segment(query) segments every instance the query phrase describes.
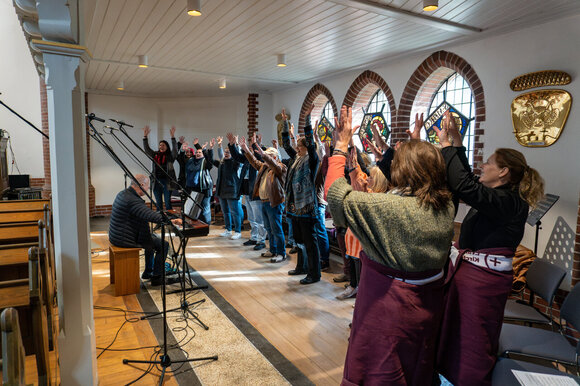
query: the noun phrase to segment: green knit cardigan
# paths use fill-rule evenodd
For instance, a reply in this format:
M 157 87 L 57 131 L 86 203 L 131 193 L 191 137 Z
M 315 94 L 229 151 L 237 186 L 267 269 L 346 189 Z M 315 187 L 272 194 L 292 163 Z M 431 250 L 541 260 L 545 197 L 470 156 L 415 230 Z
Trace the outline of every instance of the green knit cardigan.
M 368 257 L 377 262 L 394 269 L 406 272 L 418 272 L 443 268 L 448 257 L 453 235 L 454 206 L 451 202 L 445 210 L 436 211 L 429 207 L 421 207 L 418 199 L 414 196 L 404 196 L 386 193 L 369 193 L 354 191 L 343 176 L 336 180 L 329 189 L 327 199 L 334 223 L 337 227 L 350 228 L 359 241 Z

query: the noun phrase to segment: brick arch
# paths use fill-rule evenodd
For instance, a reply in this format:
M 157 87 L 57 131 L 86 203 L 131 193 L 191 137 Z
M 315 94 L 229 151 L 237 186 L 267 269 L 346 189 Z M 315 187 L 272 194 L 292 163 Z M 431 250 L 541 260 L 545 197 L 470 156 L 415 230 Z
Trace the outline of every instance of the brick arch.
M 394 98 L 392 92 L 386 82 L 381 76 L 374 72 L 369 70 L 364 70 L 353 82 L 350 86 L 343 100 L 343 105 L 355 108 L 358 106 L 366 105 L 370 100 L 370 99 L 379 88 L 383 91 L 388 101 L 391 114 L 391 124 L 394 122 L 397 112 Z
M 484 132 L 480 127 L 481 122 L 485 121 L 485 97 L 482 83 L 472 66 L 465 60 L 456 54 L 442 50 L 432 54 L 421 63 L 409 79 L 402 94 L 396 117 L 393 121 L 393 140 L 405 140 L 407 136 L 404 131 L 409 128 L 412 112 L 430 103 L 431 97 L 445 79 L 453 72 L 459 73 L 468 83 L 473 93 L 475 102 L 474 143 L 474 171 L 479 172 L 483 159 L 483 144 L 480 139 Z
M 306 118 L 305 114 L 307 109 L 314 103 L 315 107 L 312 112 L 312 115 L 318 116 L 322 111 L 327 102 L 330 102 L 335 116 L 338 117 L 338 112 L 335 100 L 329 89 L 320 83 L 317 83 L 309 90 L 303 102 L 300 112 L 298 123 L 298 133 L 303 133 Z

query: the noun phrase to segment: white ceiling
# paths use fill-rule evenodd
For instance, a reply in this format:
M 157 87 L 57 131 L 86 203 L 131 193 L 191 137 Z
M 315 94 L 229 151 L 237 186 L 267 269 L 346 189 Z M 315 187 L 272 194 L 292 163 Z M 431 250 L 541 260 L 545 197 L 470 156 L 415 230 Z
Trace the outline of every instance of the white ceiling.
M 86 73 L 86 87 L 89 92 L 118 94 L 115 84 L 122 79 L 126 87 L 122 94 L 157 97 L 237 95 L 249 92 L 271 92 L 297 83 L 315 80 L 350 69 L 366 67 L 373 63 L 436 48 L 454 42 L 472 40 L 562 17 L 580 12 L 580 0 L 441 0 L 439 9 L 431 13 L 422 11 L 422 0 L 338 0 L 332 1 L 310 0 L 202 0 L 202 17 L 192 17 L 186 14 L 186 0 L 86 0 L 85 5 L 86 45 L 93 56 Z M 147 55 L 150 67 L 145 70 L 137 67 L 137 55 Z M 276 67 L 276 54 L 286 53 L 287 68 Z M 218 83 L 224 77 L 228 88 L 220 91 Z

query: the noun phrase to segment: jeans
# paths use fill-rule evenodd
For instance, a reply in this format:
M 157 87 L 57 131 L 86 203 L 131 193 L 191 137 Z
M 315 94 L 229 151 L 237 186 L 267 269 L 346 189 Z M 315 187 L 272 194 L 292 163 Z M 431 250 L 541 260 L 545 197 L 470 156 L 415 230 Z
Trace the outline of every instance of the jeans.
M 242 232 L 241 231 L 243 212 L 241 204 L 241 199 L 225 199 L 219 198 L 220 204 L 224 218 L 225 226 L 226 230 L 229 231 L 233 230 L 238 233 Z
M 211 202 L 210 204 L 211 196 L 211 192 L 210 195 L 205 195 L 204 193 L 204 197 L 201 203 L 201 205 L 203 209 L 199 217 L 199 219 L 209 225 L 210 225 L 211 221 Z
M 249 221 L 251 226 L 250 239 L 255 241 L 259 243 L 264 243 L 266 236 L 266 230 L 264 226 L 262 211 L 262 202 L 259 200 L 251 200 L 249 196 L 245 195 L 244 194 L 244 198 Z
M 165 178 L 159 178 L 154 184 L 153 190 L 156 202 L 160 211 L 163 210 L 163 205 L 162 196 L 165 200 L 165 208 L 168 210 L 172 209 L 171 202 L 171 192 L 169 189 L 169 181 Z
M 325 222 L 325 217 L 326 205 L 319 204 L 317 214 L 317 221 L 314 228 L 316 235 L 318 239 L 318 245 L 320 256 L 320 261 L 329 261 L 329 250 L 330 252 L 328 235 L 326 231 Z
M 269 237 L 269 251 L 274 254 L 284 256 L 286 255 L 285 246 L 285 242 L 282 224 L 282 217 L 284 209 L 284 202 L 272 208 L 269 202 L 264 202 L 262 206 L 262 210 L 264 221 L 264 225 Z
M 162 251 L 162 239 L 158 236 L 156 234 L 152 234 L 152 244 L 145 247 L 145 268 L 144 272 L 147 273 L 152 274 L 152 276 L 161 276 L 165 267 L 165 260 L 167 256 L 169 243 L 167 241 L 163 241 L 164 247 Z
M 286 221 L 288 225 L 288 235 L 287 240 L 288 238 L 288 244 L 292 245 L 292 247 L 296 246 L 296 243 L 294 237 L 294 231 L 293 227 L 292 220 L 291 216 L 287 215 L 286 217 Z

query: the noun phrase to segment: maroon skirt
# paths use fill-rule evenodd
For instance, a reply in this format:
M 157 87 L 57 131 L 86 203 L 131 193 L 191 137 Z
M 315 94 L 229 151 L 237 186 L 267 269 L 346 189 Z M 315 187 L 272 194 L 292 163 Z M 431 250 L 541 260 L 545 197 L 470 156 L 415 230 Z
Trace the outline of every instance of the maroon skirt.
M 436 340 L 443 309 L 443 278 L 425 285 L 412 285 L 388 276 L 401 277 L 408 279 L 423 279 L 436 275 L 439 270 L 417 273 L 406 273 L 391 269 L 369 259 L 363 250 L 360 255 L 363 266 L 359 285 L 343 376 L 342 385 L 430 385 L 434 369 Z
M 463 260 L 459 265 L 448 285 L 445 292 L 446 303 L 437 355 L 437 371 L 456 386 L 467 385 L 491 385 L 491 375 L 496 359 L 505 305 L 512 286 L 513 271 L 501 272 L 477 266 Z M 495 248 L 488 250 L 481 250 L 476 252 L 508 256 L 513 256 L 513 251 Z

